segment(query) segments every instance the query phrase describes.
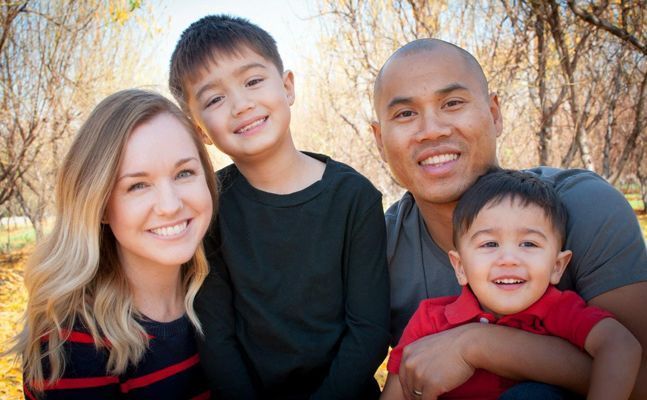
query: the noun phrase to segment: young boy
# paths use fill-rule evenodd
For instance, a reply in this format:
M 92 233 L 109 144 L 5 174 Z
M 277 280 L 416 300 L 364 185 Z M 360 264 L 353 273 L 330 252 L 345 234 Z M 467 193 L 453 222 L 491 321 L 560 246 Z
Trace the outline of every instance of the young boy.
M 448 251 L 458 282 L 463 286 L 462 295 L 423 300 L 407 326 L 398 345 L 391 353 L 387 367 L 389 373 L 382 399 L 414 398 L 423 396 L 424 388 L 413 388 L 411 393 L 404 393 L 397 375 L 403 350 L 407 345 L 424 336 L 472 322 L 490 323 L 510 326 L 539 334 L 563 337 L 589 353 L 594 359 L 588 398 L 611 399 L 627 399 L 631 393 L 640 363 L 641 349 L 637 340 L 607 312 L 594 307 L 588 307 L 580 297 L 569 291 L 561 292 L 552 286 L 558 283 L 571 257 L 570 250 L 561 250 L 565 234 L 566 212 L 553 189 L 532 174 L 507 170 L 495 170 L 481 177 L 461 198 L 453 214 L 453 238 L 456 250 Z M 446 393 L 443 398 L 495 399 L 516 382 L 477 368 L 472 377 L 462 385 Z
M 290 107 L 294 101 L 294 78 L 292 72 L 284 70 L 275 42 L 268 33 L 244 19 L 226 16 L 208 16 L 190 25 L 181 36 L 171 60 L 170 90 L 198 127 L 219 149 L 230 156 L 234 163 L 218 172 L 221 192 L 218 218 L 205 240 L 211 271 L 196 299 L 196 309 L 205 333 L 200 349 L 201 359 L 216 398 L 227 399 L 269 398 L 286 399 L 348 399 L 377 398 L 380 391 L 372 375 L 385 356 L 389 339 L 389 286 L 385 254 L 385 228 L 380 193 L 362 176 L 351 168 L 322 155 L 300 152 L 294 146 L 290 131 Z

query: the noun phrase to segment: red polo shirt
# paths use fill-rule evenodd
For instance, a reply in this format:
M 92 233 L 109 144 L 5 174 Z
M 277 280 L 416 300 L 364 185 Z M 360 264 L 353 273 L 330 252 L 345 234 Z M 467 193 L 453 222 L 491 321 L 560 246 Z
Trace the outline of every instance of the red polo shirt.
M 567 340 L 583 350 L 586 337 L 595 324 L 604 318 L 613 317 L 610 313 L 596 307 L 589 306 L 573 291 L 562 291 L 550 286 L 542 297 L 527 309 L 518 313 L 504 316 L 497 320 L 493 315 L 482 310 L 478 301 L 470 289 L 465 285 L 460 296 L 452 296 L 423 300 L 408 323 L 397 346 L 391 351 L 387 366 L 388 371 L 393 374 L 398 374 L 404 347 L 422 337 L 450 329 L 457 326 L 472 322 L 492 323 L 516 328 L 538 334 L 557 336 Z M 503 378 L 484 370 L 477 369 L 472 377 L 462 385 L 441 397 L 445 399 L 467 398 L 472 399 L 494 399 L 517 382 Z

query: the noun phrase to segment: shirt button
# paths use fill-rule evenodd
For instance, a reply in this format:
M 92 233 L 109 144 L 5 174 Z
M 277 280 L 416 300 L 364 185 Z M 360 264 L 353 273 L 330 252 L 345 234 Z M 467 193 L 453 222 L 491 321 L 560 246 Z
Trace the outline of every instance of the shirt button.
M 480 323 L 488 324 L 489 322 L 489 320 L 487 318 L 483 317 L 482 316 L 479 320 Z

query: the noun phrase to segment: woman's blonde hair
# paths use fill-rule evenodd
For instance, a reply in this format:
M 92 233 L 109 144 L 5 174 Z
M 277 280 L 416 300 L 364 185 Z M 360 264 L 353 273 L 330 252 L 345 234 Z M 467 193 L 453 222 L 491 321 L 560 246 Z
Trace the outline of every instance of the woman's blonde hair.
M 207 152 L 192 124 L 175 104 L 157 93 L 134 89 L 117 92 L 99 103 L 79 130 L 60 168 L 56 192 L 56 220 L 52 231 L 36 248 L 26 267 L 24 279 L 29 298 L 24 318 L 24 330 L 17 335 L 13 351 L 21 354 L 25 379 L 35 389 L 42 390 L 46 382 L 50 384 L 62 376 L 65 364 L 62 346 L 75 326 L 83 326 L 92 336 L 96 346 L 106 348 L 109 353 L 107 368 L 110 373 L 117 374 L 123 373 L 129 364 L 137 364 L 149 344 L 144 328 L 137 321 L 130 287 L 117 258 L 117 243 L 109 226 L 101 223 L 106 207 L 129 136 L 136 127 L 160 114 L 167 113 L 177 118 L 191 134 L 198 151 L 216 213 L 217 191 L 212 166 Z M 196 294 L 208 271 L 208 265 L 201 244 L 192 258 L 182 266 L 182 284 L 184 289 L 186 313 L 198 332 L 203 332 L 192 305 Z M 50 367 L 50 376 L 44 376 L 43 361 L 47 356 Z

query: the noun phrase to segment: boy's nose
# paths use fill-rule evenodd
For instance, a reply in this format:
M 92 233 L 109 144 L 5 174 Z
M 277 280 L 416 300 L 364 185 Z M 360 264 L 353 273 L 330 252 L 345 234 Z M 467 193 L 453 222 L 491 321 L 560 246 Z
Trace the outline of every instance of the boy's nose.
M 417 134 L 417 140 L 420 142 L 427 140 L 434 140 L 451 135 L 451 127 L 447 124 L 433 112 L 427 112 L 429 113 L 424 113 L 421 119 L 421 124 L 420 129 Z
M 249 97 L 242 95 L 236 95 L 234 99 L 232 110 L 232 115 L 236 117 L 243 114 L 247 111 L 254 108 L 255 104 Z

